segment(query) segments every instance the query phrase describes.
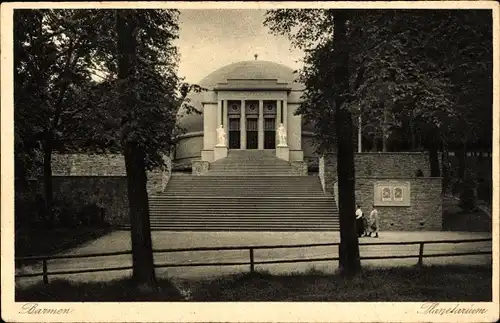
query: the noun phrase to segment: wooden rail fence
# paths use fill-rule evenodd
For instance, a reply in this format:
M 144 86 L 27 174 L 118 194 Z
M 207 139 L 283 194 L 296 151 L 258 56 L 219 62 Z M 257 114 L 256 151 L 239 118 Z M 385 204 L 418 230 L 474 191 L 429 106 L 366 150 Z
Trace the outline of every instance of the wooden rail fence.
M 264 245 L 242 246 L 212 247 L 186 248 L 154 249 L 155 254 L 186 252 L 217 251 L 244 250 L 249 250 L 249 261 L 237 262 L 182 263 L 178 264 L 166 263 L 155 264 L 155 268 L 193 267 L 208 266 L 227 266 L 250 265 L 250 272 L 255 272 L 255 265 L 294 263 L 315 262 L 334 261 L 338 261 L 339 257 L 307 258 L 255 261 L 254 256 L 254 250 L 271 249 L 280 249 L 301 248 L 318 247 L 337 246 L 341 243 L 338 242 L 334 243 L 295 244 L 291 245 Z M 446 240 L 398 242 L 376 242 L 360 243 L 359 246 L 415 245 L 419 245 L 419 254 L 399 255 L 369 256 L 361 256 L 360 260 L 393 259 L 418 258 L 417 265 L 423 266 L 423 258 L 492 254 L 492 251 L 477 251 L 455 252 L 424 254 L 424 245 L 435 244 L 456 244 L 482 242 L 491 242 L 492 238 L 482 238 L 480 239 Z M 131 255 L 132 251 L 121 251 L 119 252 L 100 253 L 71 255 L 36 256 L 22 257 L 17 257 L 15 260 L 17 264 L 27 260 L 36 261 L 42 261 L 42 272 L 22 274 L 16 274 L 15 277 L 20 278 L 42 276 L 45 284 L 49 284 L 49 276 L 110 271 L 132 270 L 133 266 L 126 266 L 106 268 L 84 269 L 56 271 L 48 272 L 48 260 L 86 258 L 107 257 L 123 255 Z

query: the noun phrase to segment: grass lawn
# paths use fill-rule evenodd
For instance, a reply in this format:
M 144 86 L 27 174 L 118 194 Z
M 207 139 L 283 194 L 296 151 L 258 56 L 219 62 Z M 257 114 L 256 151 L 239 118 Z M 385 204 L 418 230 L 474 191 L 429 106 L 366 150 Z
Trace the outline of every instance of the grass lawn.
M 78 283 L 61 280 L 52 280 L 48 286 L 41 283 L 25 288 L 16 288 L 15 293 L 15 297 L 16 301 L 36 302 L 40 301 L 71 302 L 90 302 L 94 301 L 107 302 L 132 301 L 180 301 L 185 300 L 178 290 L 169 280 L 161 279 L 158 282 L 159 288 L 156 292 L 145 291 L 135 285 L 131 278 L 123 279 L 106 282 Z
M 79 228 L 73 228 L 43 229 L 20 229 L 15 234 L 15 257 L 32 256 L 51 255 L 77 247 L 86 242 L 94 240 L 105 235 L 113 230 L 109 228 L 98 228 L 83 227 Z M 23 264 L 27 263 L 25 260 Z
M 287 275 L 274 275 L 267 273 L 239 274 L 209 279 L 193 279 L 177 280 L 174 284 L 166 279 L 159 279 L 159 291 L 148 292 L 134 286 L 130 279 L 122 279 L 109 282 L 91 283 L 79 283 L 53 280 L 49 285 L 39 284 L 24 288 L 16 288 L 16 301 L 180 301 L 184 300 L 197 301 L 368 301 L 491 301 L 492 297 L 491 267 L 481 266 L 430 266 L 421 268 L 413 267 L 405 267 L 385 269 L 366 268 L 359 276 L 349 279 L 337 275 L 327 274 L 312 269 L 305 273 L 298 273 Z

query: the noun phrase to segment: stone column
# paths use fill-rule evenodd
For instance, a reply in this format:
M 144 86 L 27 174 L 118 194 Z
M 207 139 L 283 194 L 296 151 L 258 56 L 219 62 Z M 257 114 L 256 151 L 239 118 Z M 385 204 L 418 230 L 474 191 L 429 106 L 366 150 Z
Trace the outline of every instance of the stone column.
M 223 105 L 222 100 L 219 99 L 218 102 L 216 114 L 217 112 L 217 114 L 216 118 L 217 122 L 216 128 L 220 126 L 222 123 L 222 118 L 221 120 L 222 113 L 222 109 Z
M 285 96 L 285 99 L 283 101 L 283 122 L 284 126 L 287 131 L 287 135 L 288 133 L 288 125 L 287 127 L 288 121 L 287 123 L 288 115 L 287 99 Z
M 241 108 L 240 131 L 240 148 L 242 149 L 246 149 L 246 118 L 245 99 L 241 100 Z
M 277 100 L 276 107 L 276 115 L 275 130 L 277 130 L 281 121 L 281 100 Z
M 264 118 L 263 111 L 264 109 L 263 104 L 263 100 L 259 100 L 259 107 L 258 126 L 258 148 L 259 150 L 263 150 L 264 148 Z
M 224 100 L 223 109 L 223 116 L 222 114 L 223 121 L 223 125 L 226 132 L 226 141 L 225 146 L 228 147 L 229 137 L 229 133 L 228 114 L 228 109 L 229 105 L 228 104 L 228 100 Z

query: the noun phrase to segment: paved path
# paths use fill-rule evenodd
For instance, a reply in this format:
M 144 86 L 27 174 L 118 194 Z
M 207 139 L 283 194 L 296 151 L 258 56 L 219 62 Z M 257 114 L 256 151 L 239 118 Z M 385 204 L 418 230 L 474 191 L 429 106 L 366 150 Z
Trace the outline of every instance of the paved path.
M 257 245 L 279 245 L 340 242 L 339 232 L 178 232 L 154 231 L 152 235 L 154 249 Z M 244 250 L 226 251 L 183 252 L 155 255 L 155 263 L 244 262 L 249 261 L 249 250 Z M 491 233 L 449 232 L 382 232 L 379 239 L 361 238 L 360 243 L 369 242 L 476 239 L 481 238 L 491 238 Z M 53 260 L 48 262 L 48 271 L 125 266 L 131 266 L 131 255 L 107 257 Z M 335 257 L 339 254 L 336 246 L 265 250 L 255 250 L 255 261 L 284 259 Z M 63 254 L 81 254 L 130 250 L 130 233 L 126 231 L 116 231 Z M 157 269 L 157 275 L 161 277 L 184 278 L 208 277 L 249 271 L 249 265 L 237 266 L 188 267 Z M 304 272 L 313 267 L 326 272 L 334 272 L 338 266 L 336 261 L 323 262 L 261 265 L 256 265 L 256 270 L 266 270 L 272 273 Z M 413 254 L 418 255 L 419 245 L 406 245 L 364 246 L 360 245 L 360 256 L 404 255 Z M 460 244 L 431 244 L 425 246 L 424 254 L 451 252 L 484 251 L 491 251 L 491 241 Z M 50 276 L 51 279 L 60 278 L 75 281 L 98 281 L 122 278 L 132 274 L 130 270 L 69 275 Z M 424 264 L 491 264 L 491 255 L 424 258 Z M 369 267 L 412 266 L 418 261 L 415 257 L 408 259 L 362 260 L 362 266 Z M 17 273 L 28 273 L 41 272 L 41 263 L 16 269 Z M 17 279 L 17 283 L 23 285 L 39 281 L 41 277 Z

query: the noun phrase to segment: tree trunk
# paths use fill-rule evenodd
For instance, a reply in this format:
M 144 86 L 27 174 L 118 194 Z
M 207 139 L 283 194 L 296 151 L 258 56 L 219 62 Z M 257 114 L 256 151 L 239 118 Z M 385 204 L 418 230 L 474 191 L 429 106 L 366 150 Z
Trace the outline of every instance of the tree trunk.
M 387 140 L 388 136 L 387 131 L 387 108 L 384 102 L 383 103 L 382 101 L 381 106 L 383 110 L 383 115 L 382 134 L 382 150 L 383 152 L 387 152 Z
M 460 180 L 464 180 L 466 173 L 466 161 L 467 155 L 466 157 L 467 151 L 466 142 L 464 141 L 460 149 L 456 152 L 456 156 L 458 159 L 458 177 Z
M 441 138 L 439 131 L 436 127 L 430 127 L 425 131 L 425 135 L 424 140 L 425 147 L 428 151 L 429 155 L 430 173 L 430 177 L 440 177 L 439 156 L 438 152 L 440 145 L 439 139 Z
M 438 152 L 438 146 L 433 138 L 431 141 L 429 145 L 429 151 L 430 171 L 430 176 L 433 177 L 440 177 L 440 171 L 439 162 L 438 157 L 439 159 Z
M 127 183 L 130 214 L 132 247 L 133 269 L 133 276 L 136 281 L 151 288 L 155 288 L 156 284 L 150 225 L 149 214 L 148 196 L 146 187 L 147 179 L 144 162 L 144 154 L 141 148 L 132 143 L 126 143 L 124 153 L 127 176 Z
M 447 193 L 450 181 L 450 173 L 448 155 L 448 148 L 446 143 L 445 140 L 442 140 L 441 164 L 441 171 L 443 179 L 442 180 L 442 195 L 444 195 Z
M 52 170 L 51 164 L 52 148 L 52 134 L 49 130 L 45 136 L 43 148 L 43 167 L 44 189 L 44 210 L 43 215 L 45 220 L 48 227 L 52 227 L 54 225 L 53 202 L 53 193 Z
M 341 272 L 347 275 L 353 275 L 360 271 L 359 247 L 355 219 L 355 187 L 354 148 L 352 113 L 343 106 L 344 101 L 344 97 L 338 94 L 348 93 L 349 89 L 348 62 L 348 51 L 346 37 L 346 31 L 347 11 L 343 10 L 334 10 L 334 17 L 335 29 L 334 38 L 334 42 L 337 55 L 335 65 L 335 79 L 337 86 L 336 109 L 337 151 L 337 170 L 339 193 L 340 236 L 339 255 L 339 265 Z
M 360 114 L 358 117 L 357 132 L 358 132 L 357 137 L 358 153 L 361 153 L 362 151 L 362 122 L 361 111 Z
M 378 150 L 378 140 L 376 136 L 373 136 L 371 151 L 372 152 L 377 152 Z
M 128 194 L 131 230 L 133 270 L 133 276 L 136 282 L 150 289 L 156 289 L 156 284 L 149 217 L 148 195 L 146 187 L 147 179 L 145 167 L 145 153 L 142 147 L 131 141 L 126 134 L 122 134 L 123 146 L 127 177 Z M 118 60 L 118 78 L 123 82 L 120 91 L 120 106 L 125 116 L 121 123 L 123 128 L 133 131 L 133 126 L 129 124 L 134 118 L 135 99 L 132 91 L 128 87 L 133 83 L 129 80 L 135 75 L 137 42 L 135 36 L 137 27 L 134 18 L 129 10 L 117 10 Z
M 416 149 L 416 139 L 415 126 L 414 124 L 413 111 L 412 114 L 410 117 L 409 124 L 410 124 L 411 140 L 411 151 L 415 151 Z

